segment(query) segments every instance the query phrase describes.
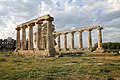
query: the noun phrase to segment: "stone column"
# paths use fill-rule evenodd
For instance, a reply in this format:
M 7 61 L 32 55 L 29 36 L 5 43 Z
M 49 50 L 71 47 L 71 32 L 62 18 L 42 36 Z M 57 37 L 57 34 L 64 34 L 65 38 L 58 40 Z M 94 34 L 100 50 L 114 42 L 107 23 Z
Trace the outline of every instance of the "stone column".
M 64 32 L 64 50 L 67 50 L 67 32 Z
M 88 32 L 88 50 L 92 50 L 92 40 L 91 33 L 92 29 L 89 29 Z
M 43 49 L 42 48 L 42 28 L 41 24 L 44 23 L 42 21 L 38 21 L 37 24 L 38 24 L 37 35 L 37 50 Z
M 22 26 L 22 50 L 26 50 L 27 49 L 26 46 L 26 31 L 27 25 L 23 25 L 25 26 Z
M 56 36 L 58 36 L 58 43 L 57 41 L 58 47 L 58 51 L 62 50 L 61 49 L 60 37 L 61 33 L 60 33 Z
M 79 49 L 82 50 L 83 48 L 82 34 L 83 30 L 80 30 L 79 33 Z
M 55 54 L 56 53 L 54 48 L 53 48 L 52 35 L 52 21 L 55 19 L 53 17 L 49 17 L 46 21 L 47 21 L 47 32 L 46 36 L 47 38 L 46 43 L 47 41 L 47 46 L 48 56 L 54 56 Z
M 20 45 L 20 32 L 21 28 L 19 27 L 17 27 L 16 30 L 17 30 L 16 39 L 16 50 L 19 50 L 21 48 Z
M 34 23 L 30 23 L 29 26 L 29 32 L 28 45 L 28 50 L 33 50 L 33 26 L 35 26 L 35 24 Z
M 98 46 L 97 51 L 101 52 L 105 51 L 102 49 L 102 35 L 101 31 L 103 28 L 99 26 L 97 29 L 98 33 Z
M 70 32 L 71 34 L 71 42 L 70 49 L 73 50 L 74 50 L 74 33 L 76 32 Z
M 51 17 L 47 19 L 47 41 L 46 39 L 47 45 L 47 50 L 51 49 L 52 47 L 52 25 L 53 17 Z

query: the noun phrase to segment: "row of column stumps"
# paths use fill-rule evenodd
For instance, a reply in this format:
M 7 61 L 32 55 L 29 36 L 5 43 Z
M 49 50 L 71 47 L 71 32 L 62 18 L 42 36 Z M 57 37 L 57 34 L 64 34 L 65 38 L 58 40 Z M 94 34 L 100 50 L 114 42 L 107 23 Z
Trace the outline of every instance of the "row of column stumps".
M 47 45 L 46 43 L 46 49 L 49 53 L 48 52 L 48 56 L 50 56 L 53 54 L 50 52 L 54 52 L 51 50 L 54 50 L 52 39 L 53 39 L 52 36 L 52 21 L 55 19 L 48 14 L 42 17 L 40 17 L 36 19 L 32 20 L 17 26 L 16 31 L 17 29 L 16 40 L 16 50 L 15 51 L 21 50 L 33 50 L 34 49 L 33 40 L 33 28 L 35 25 L 36 23 L 37 25 L 37 41 L 36 39 L 37 46 L 36 50 L 42 50 L 43 46 L 42 33 L 42 26 L 41 26 L 43 23 L 43 21 L 47 21 L 47 25 L 46 38 L 47 38 L 46 41 Z M 29 32 L 28 43 L 28 49 L 27 49 L 26 44 L 26 28 L 29 28 Z M 21 46 L 20 39 L 20 31 L 22 28 L 22 44 Z
M 57 41 L 58 45 L 58 51 L 62 50 L 61 49 L 61 45 L 60 41 L 61 43 L 60 39 L 60 35 L 63 35 L 64 37 L 64 50 L 67 50 L 67 35 L 69 32 L 71 36 L 70 39 L 70 50 L 74 50 L 74 33 L 77 32 L 78 32 L 79 36 L 79 39 L 78 37 L 79 41 L 78 46 L 78 50 L 83 50 L 83 43 L 82 36 L 82 32 L 86 30 L 87 32 L 88 30 L 88 50 L 90 50 L 91 52 L 92 48 L 92 39 L 91 32 L 93 29 L 97 29 L 98 35 L 98 46 L 97 51 L 101 52 L 100 51 L 102 52 L 103 48 L 102 50 L 102 44 L 101 46 L 102 42 L 102 35 L 101 31 L 103 28 L 99 26 L 95 26 L 91 28 L 86 28 L 78 30 L 69 31 L 63 32 L 59 32 L 55 34 L 58 36 L 58 43 Z

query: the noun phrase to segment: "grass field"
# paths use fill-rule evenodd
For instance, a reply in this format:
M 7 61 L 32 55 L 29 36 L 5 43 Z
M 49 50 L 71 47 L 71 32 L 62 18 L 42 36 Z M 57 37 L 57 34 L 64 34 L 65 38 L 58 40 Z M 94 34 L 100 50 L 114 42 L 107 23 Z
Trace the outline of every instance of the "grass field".
M 32 56 L 18 55 L 6 53 L 0 53 L 0 80 L 120 80 L 120 56 L 93 56 L 95 57 L 89 56 L 83 56 L 75 57 L 71 56 L 67 57 L 46 57 Z

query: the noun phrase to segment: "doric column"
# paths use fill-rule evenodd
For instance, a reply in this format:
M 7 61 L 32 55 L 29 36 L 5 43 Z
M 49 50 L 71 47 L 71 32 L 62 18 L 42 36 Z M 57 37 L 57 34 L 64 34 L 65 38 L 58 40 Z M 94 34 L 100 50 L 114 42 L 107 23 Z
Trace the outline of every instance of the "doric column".
M 47 50 L 49 50 L 53 48 L 52 44 L 53 46 L 52 37 L 52 21 L 54 20 L 53 17 L 51 17 L 46 20 L 47 22 L 47 36 L 46 34 L 47 40 L 46 39 L 47 45 Z
M 80 30 L 79 33 L 79 49 L 81 49 L 82 51 L 83 47 L 82 35 L 83 30 Z
M 101 49 L 102 48 L 101 43 L 102 45 L 102 35 L 101 31 L 103 28 L 102 27 L 98 27 L 97 29 L 98 33 L 98 49 Z
M 64 50 L 67 50 L 67 36 L 68 32 L 64 32 Z
M 42 21 L 38 21 L 37 23 L 38 27 L 37 32 L 37 50 L 43 49 L 42 48 L 42 28 L 41 24 L 44 23 Z
M 16 30 L 17 30 L 16 39 L 16 50 L 19 50 L 21 48 L 20 45 L 20 32 L 21 28 L 19 27 L 17 27 Z
M 59 33 L 58 35 L 57 33 L 58 39 L 58 43 L 57 41 L 58 47 L 58 51 L 62 50 L 61 49 L 60 37 L 61 33 Z
M 50 17 L 46 20 L 47 22 L 47 32 L 46 37 L 47 37 L 46 41 L 47 45 L 48 56 L 55 56 L 56 52 L 55 53 L 55 48 L 53 47 L 53 43 L 52 38 L 53 40 L 52 36 L 53 38 L 52 34 L 53 30 L 52 25 L 53 27 L 52 22 L 54 19 L 55 18 L 48 16 Z
M 31 23 L 27 26 L 29 26 L 29 32 L 28 45 L 28 50 L 33 50 L 33 26 L 35 26 L 35 23 Z
M 76 32 L 72 31 L 74 32 L 70 32 L 71 36 L 71 42 L 70 49 L 73 50 L 74 50 L 74 33 Z
M 23 25 L 25 26 L 22 26 L 22 50 L 26 50 L 27 49 L 26 44 L 26 31 L 27 25 Z
M 91 33 L 92 29 L 89 29 L 88 32 L 88 49 L 91 50 L 92 50 L 92 40 Z

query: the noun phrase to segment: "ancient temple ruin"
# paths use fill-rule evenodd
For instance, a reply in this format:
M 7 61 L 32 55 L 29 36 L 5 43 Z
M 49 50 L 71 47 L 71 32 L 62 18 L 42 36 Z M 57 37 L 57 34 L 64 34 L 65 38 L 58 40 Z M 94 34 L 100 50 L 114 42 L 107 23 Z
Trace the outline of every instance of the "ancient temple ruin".
M 73 51 L 75 50 L 74 45 L 74 33 L 79 33 L 79 42 L 78 44 L 79 46 L 77 50 L 81 50 L 85 49 L 83 47 L 82 32 L 84 31 L 88 31 L 88 50 L 92 51 L 92 40 L 91 33 L 93 29 L 97 29 L 98 33 L 98 47 L 96 51 L 102 52 L 103 50 L 101 45 L 102 43 L 102 35 L 101 31 L 103 28 L 99 26 L 94 26 L 86 28 L 82 28 L 75 30 L 70 30 L 62 32 L 55 32 L 55 27 L 52 23 L 52 21 L 55 19 L 48 14 L 47 15 L 40 17 L 39 17 L 36 19 L 31 20 L 21 24 L 17 26 L 16 31 L 17 29 L 16 42 L 16 48 L 15 53 L 20 54 L 36 54 L 48 56 L 55 56 L 56 52 L 56 51 L 60 51 L 61 49 L 61 45 L 60 36 L 63 35 L 64 35 L 64 49 L 65 51 L 70 50 L 68 51 Z M 37 36 L 36 41 L 37 45 L 36 43 L 36 47 L 34 50 L 33 39 L 33 28 L 36 24 L 37 26 L 37 34 L 36 32 Z M 69 33 L 71 34 L 70 38 L 71 36 L 70 43 L 70 48 L 71 49 L 67 48 L 67 34 Z M 41 25 L 43 25 L 43 22 L 47 22 L 46 33 L 47 34 L 43 34 L 42 32 L 42 29 L 45 28 Z M 29 29 L 28 46 L 27 47 L 26 40 L 26 28 L 30 28 Z M 20 42 L 20 36 L 22 37 L 22 42 Z M 22 30 L 22 36 L 20 35 L 20 31 Z M 55 40 L 57 36 L 57 45 L 55 41 Z M 45 36 L 46 40 L 46 41 L 43 40 Z M 58 46 L 57 47 L 55 50 L 55 46 Z
M 64 49 L 62 50 L 66 51 L 69 50 L 73 51 L 77 49 L 75 49 L 75 47 L 74 42 L 75 44 L 74 38 L 74 34 L 77 33 L 79 34 L 79 37 L 78 42 L 79 40 L 78 45 L 78 49 L 77 50 L 85 50 L 84 49 L 83 45 L 82 32 L 87 31 L 88 33 L 88 46 L 87 50 L 92 51 L 92 40 L 91 33 L 93 29 L 97 29 L 98 35 L 98 49 L 97 47 L 96 51 L 101 52 L 105 51 L 102 49 L 102 44 L 101 46 L 102 42 L 102 35 L 101 31 L 103 28 L 99 26 L 91 26 L 91 27 L 76 29 L 78 30 L 70 30 L 62 32 L 57 32 L 53 34 L 56 35 L 57 35 L 58 39 L 57 41 L 58 45 L 57 43 L 58 49 L 56 50 L 60 51 L 61 49 L 61 45 L 60 36 L 63 35 L 64 37 Z M 67 48 L 67 34 L 70 33 L 70 48 Z

